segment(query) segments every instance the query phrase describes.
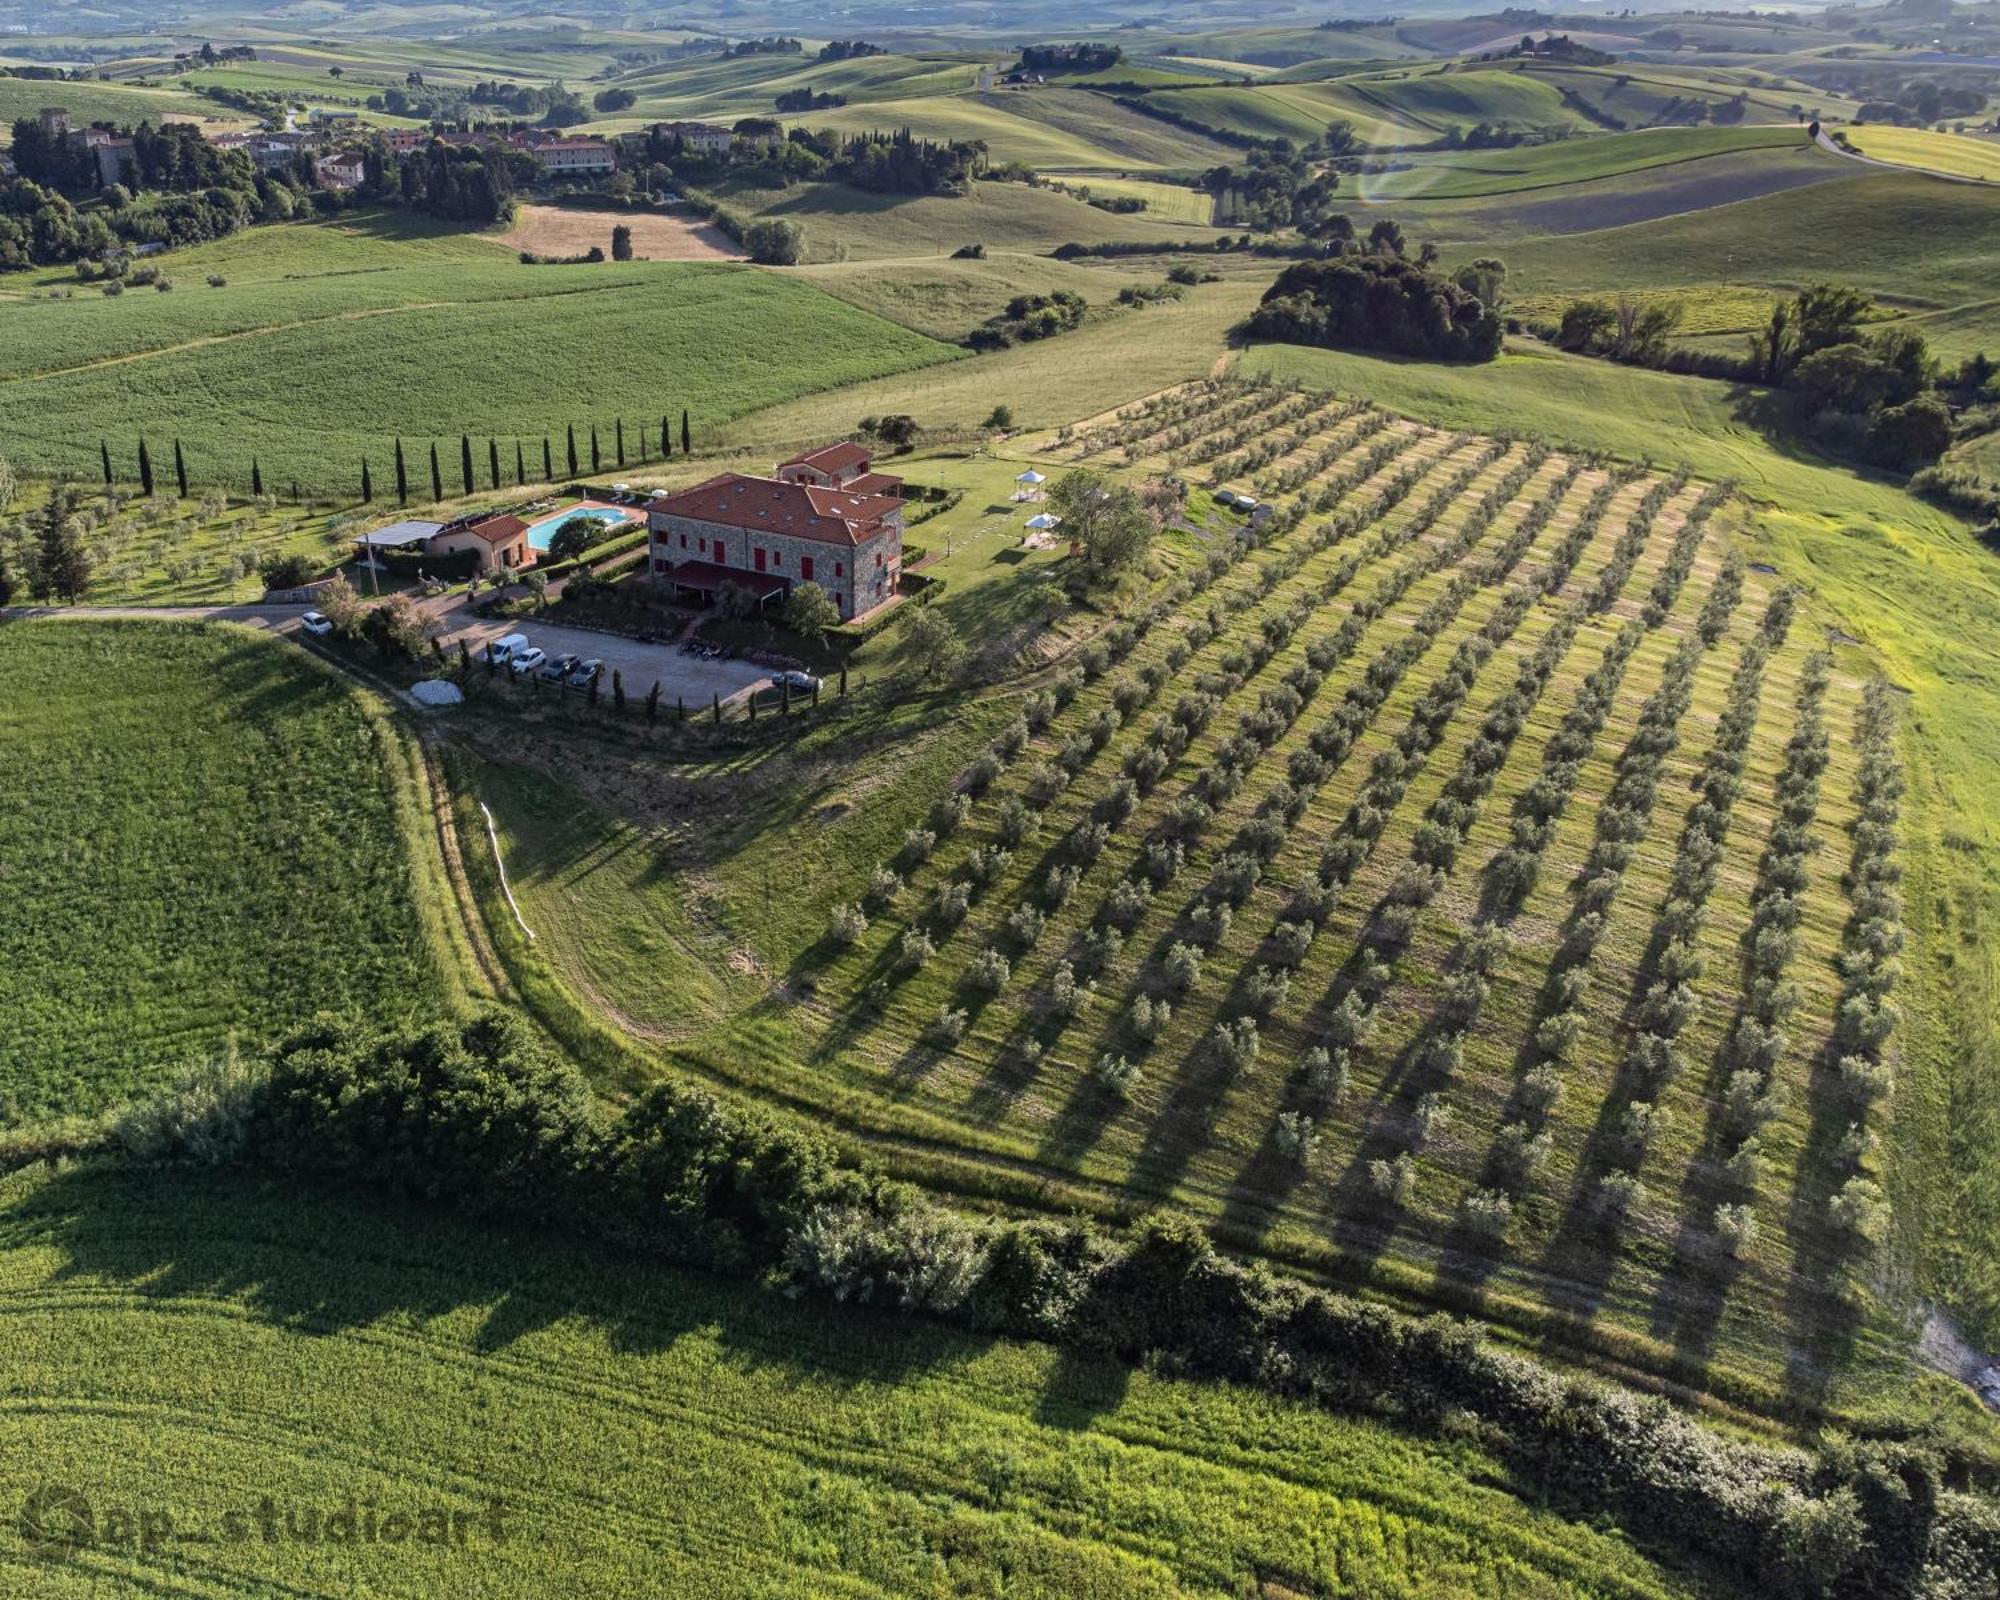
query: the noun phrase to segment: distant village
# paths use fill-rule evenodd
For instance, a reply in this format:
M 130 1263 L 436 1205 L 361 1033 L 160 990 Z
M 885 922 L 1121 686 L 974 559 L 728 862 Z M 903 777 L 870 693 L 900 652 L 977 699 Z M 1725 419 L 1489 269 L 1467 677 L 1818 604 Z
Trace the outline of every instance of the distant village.
M 444 130 L 377 127 L 352 110 L 314 109 L 303 128 L 222 133 L 207 140 L 218 150 L 242 150 L 260 173 L 292 173 L 308 158 L 317 187 L 338 191 L 358 187 L 366 179 L 368 151 L 377 145 L 396 155 L 422 151 L 438 138 L 456 146 L 516 152 L 529 157 L 548 180 L 602 176 L 618 171 L 621 163 L 640 164 L 673 154 L 689 154 L 709 160 L 763 157 L 785 141 L 783 125 L 769 118 L 745 118 L 730 127 L 701 121 L 663 121 L 610 137 L 578 136 L 547 128 Z M 134 181 L 136 143 L 131 133 L 103 125 L 75 126 L 66 107 L 42 107 L 36 118 L 45 137 L 64 141 L 94 162 L 97 185 L 139 187 Z M 0 153 L 0 176 L 16 176 L 12 158 Z

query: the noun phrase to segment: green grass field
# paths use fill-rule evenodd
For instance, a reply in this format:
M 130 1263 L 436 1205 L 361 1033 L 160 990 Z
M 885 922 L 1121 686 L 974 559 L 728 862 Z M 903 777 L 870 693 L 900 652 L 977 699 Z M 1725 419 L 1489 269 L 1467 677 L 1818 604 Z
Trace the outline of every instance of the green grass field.
M 1054 427 L 1207 372 L 1222 357 L 1226 333 L 1250 312 L 1266 284 L 1234 280 L 1192 288 L 1183 300 L 1093 319 L 1057 342 L 1017 346 L 1006 351 L 800 398 L 746 415 L 722 430 L 721 445 L 754 450 L 767 459 L 773 447 L 826 438 L 852 428 L 860 417 L 905 411 L 927 426 L 963 431 L 975 429 L 997 404 L 1009 406 L 1019 427 Z
M 1209 126 L 1262 138 L 1287 137 L 1303 141 L 1318 137 L 1330 120 L 1348 119 L 1365 142 L 1382 147 L 1426 141 L 1456 125 L 1464 129 L 1481 122 L 1518 129 L 1554 127 L 1591 128 L 1589 121 L 1565 105 L 1558 89 L 1533 74 L 1501 68 L 1425 66 L 1343 76 L 1326 82 L 1275 82 L 1163 91 L 1149 96 L 1148 100 Z
M 418 1015 L 448 1002 L 457 982 L 437 915 L 410 751 L 400 733 L 337 676 L 288 647 L 240 630 L 183 624 L 65 621 L 0 625 L 0 725 L 11 753 L 0 808 L 11 888 L 0 900 L 0 1103 L 7 1121 L 92 1112 L 219 1052 L 232 1038 L 249 1050 L 319 1007 Z
M 123 124 L 168 119 L 213 122 L 215 132 L 225 127 L 245 125 L 248 120 L 178 86 L 142 87 L 107 82 L 61 83 L 0 77 L 0 143 L 10 143 L 13 121 L 34 116 L 45 106 L 63 106 L 70 111 L 73 123 L 80 126 L 97 120 L 113 120 Z
M 1097 198 L 1134 198 L 1145 202 L 1145 216 L 1150 220 L 1186 223 L 1203 227 L 1211 226 L 1214 207 L 1212 197 L 1205 191 L 1184 186 L 1140 179 L 1093 175 L 1079 181 Z
M 906 129 L 923 138 L 985 141 L 995 161 L 1019 160 L 1039 169 L 1082 171 L 1097 169 L 1197 169 L 1228 159 L 1228 149 L 1204 137 L 1122 108 L 1114 99 L 1070 88 L 1040 88 L 1030 91 L 1004 90 L 856 103 L 786 118 L 789 125 L 854 133 Z
M 1616 178 L 1660 168 L 1677 168 L 1712 157 L 1804 145 L 1803 135 L 1793 129 L 1753 127 L 1666 130 L 1576 137 L 1544 145 L 1507 150 L 1458 152 L 1409 158 L 1409 165 L 1388 172 L 1362 175 L 1357 181 L 1360 192 L 1371 201 L 1438 200 L 1519 193 Z
M 956 352 L 779 275 L 745 267 L 666 263 L 530 268 L 477 241 L 420 235 L 378 250 L 372 233 L 402 234 L 398 223 L 361 218 L 350 224 L 274 228 L 172 257 L 175 292 L 31 299 L 13 306 L 0 347 L 0 450 L 25 470 L 95 475 L 98 439 L 110 441 L 122 476 L 133 478 L 138 435 L 184 441 L 193 483 L 247 492 L 253 455 L 269 481 L 352 498 L 366 455 L 379 491 L 389 479 L 392 437 L 400 435 L 421 454 L 430 438 L 452 445 L 458 433 L 537 443 L 552 432 L 560 455 L 566 425 L 649 419 L 687 407 L 703 435 L 732 418 L 793 396 L 949 359 Z
M 2000 191 L 1878 172 L 1600 231 L 1506 242 L 1512 286 L 1525 293 L 1586 293 L 1720 281 L 1789 290 L 1830 279 L 1865 289 L 1892 305 L 1923 312 L 1966 311 L 1937 328 L 1939 352 L 1955 360 L 1981 346 L 2000 347 L 2000 323 L 1992 316 L 1994 272 L 2000 269 Z
M 979 243 L 991 251 L 1046 253 L 1066 242 L 1126 241 L 1183 243 L 1196 236 L 1184 222 L 1157 219 L 1150 213 L 1120 215 L 1102 211 L 1058 190 L 1017 183 L 979 182 L 963 197 L 898 198 L 837 185 L 804 185 L 781 191 L 742 189 L 726 195 L 730 207 L 745 215 L 790 219 L 805 228 L 808 261 L 835 259 L 862 261 L 917 257 L 948 257 L 963 245 Z M 1086 173 L 1076 180 L 1089 185 L 1095 177 Z
M 1619 1530 L 1572 1524 L 1510 1492 L 1505 1471 L 1475 1444 L 1437 1445 L 1219 1386 L 1180 1383 L 850 1308 L 804 1308 L 712 1279 L 495 1239 L 459 1223 L 224 1178 L 86 1169 L 0 1180 L 0 1300 L 9 1316 L 14 1398 L 0 1424 L 0 1496 L 15 1509 L 40 1485 L 72 1487 L 96 1509 L 102 1540 L 56 1560 L 31 1552 L 10 1515 L 0 1550 L 10 1589 L 58 1600 L 145 1587 L 203 1596 L 674 1595 L 901 1597 L 986 1594 L 1088 1600 L 1360 1591 L 1390 1600 L 1523 1596 L 1544 1600 L 1663 1600 L 1710 1591 L 1649 1562 Z M 462 1544 L 375 1540 L 292 1539 L 348 1505 L 385 1535 L 392 1515 L 471 1512 Z M 154 1543 L 118 1542 L 111 1510 L 150 1511 Z M 269 1497 L 279 1538 L 263 1541 L 258 1506 Z M 222 1534 L 205 1544 L 164 1537 L 168 1532 Z
M 861 259 L 820 264 L 798 269 L 795 275 L 836 297 L 933 338 L 950 341 L 962 340 L 975 326 L 1001 312 L 1013 296 L 1066 290 L 1081 294 L 1093 308 L 1111 307 L 1120 288 L 1136 280 L 1131 273 L 1088 264 L 1056 261 L 1045 255 L 990 251 L 983 260 L 954 259 L 949 256 L 898 260 L 887 270 L 880 260 Z
M 2000 143 L 1927 130 L 1880 126 L 1850 129 L 1847 140 L 1854 149 L 1871 158 L 1933 172 L 2000 183 Z

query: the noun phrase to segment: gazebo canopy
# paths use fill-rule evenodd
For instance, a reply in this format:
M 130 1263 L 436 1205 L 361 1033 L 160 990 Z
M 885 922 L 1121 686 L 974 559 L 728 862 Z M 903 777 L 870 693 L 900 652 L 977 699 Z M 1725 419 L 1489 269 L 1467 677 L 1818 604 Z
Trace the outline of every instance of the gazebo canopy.
M 1028 519 L 1025 524 L 1027 528 L 1042 531 L 1052 529 L 1059 525 L 1062 519 L 1058 516 L 1044 512 Z
M 1016 482 L 1031 484 L 1039 484 L 1046 481 L 1045 475 L 1031 468 L 1016 476 Z

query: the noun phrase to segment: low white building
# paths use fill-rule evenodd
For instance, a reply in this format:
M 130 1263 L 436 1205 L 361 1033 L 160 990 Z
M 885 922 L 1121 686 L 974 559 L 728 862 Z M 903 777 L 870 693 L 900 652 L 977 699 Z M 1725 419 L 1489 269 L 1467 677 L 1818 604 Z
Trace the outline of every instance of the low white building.
M 607 173 L 617 170 L 616 150 L 609 142 L 598 139 L 561 139 L 534 144 L 527 150 L 545 172 L 553 175 L 588 173 Z

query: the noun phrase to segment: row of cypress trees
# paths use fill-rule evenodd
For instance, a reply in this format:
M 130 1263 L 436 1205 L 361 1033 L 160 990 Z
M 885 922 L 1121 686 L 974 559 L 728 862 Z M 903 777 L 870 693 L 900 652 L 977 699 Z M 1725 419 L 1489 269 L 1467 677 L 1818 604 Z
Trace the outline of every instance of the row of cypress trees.
M 137 474 L 142 493 L 150 499 L 156 492 L 155 468 L 146 438 L 140 435 L 137 446 Z M 397 503 L 408 504 L 411 480 L 403 442 L 398 436 L 393 447 Z M 465 495 L 478 489 L 471 436 L 461 434 L 459 476 Z M 179 498 L 189 498 L 189 478 L 184 448 L 177 437 L 173 442 L 173 477 Z M 583 472 L 575 424 L 566 425 L 564 460 L 568 477 L 574 479 Z M 499 442 L 489 436 L 486 454 L 488 488 L 503 488 L 503 469 Z M 429 446 L 429 473 L 433 501 L 445 499 L 444 475 L 436 442 Z M 622 417 L 615 421 L 610 464 L 624 468 L 628 454 L 626 422 Z M 591 423 L 588 433 L 589 472 L 601 472 L 606 460 L 598 426 Z M 670 414 L 659 419 L 658 452 L 661 459 L 671 459 L 674 452 L 674 427 Z M 556 459 L 550 435 L 541 440 L 541 482 L 556 479 Z M 100 464 L 105 488 L 112 488 L 118 480 L 108 442 L 100 440 Z M 375 493 L 370 461 L 364 456 L 360 472 L 360 500 L 371 504 Z M 514 482 L 520 486 L 527 482 L 527 462 L 522 441 L 515 439 Z M 691 452 L 691 418 L 684 407 L 678 426 L 681 453 Z M 252 456 L 250 494 L 261 497 L 265 491 L 260 461 Z M 651 460 L 649 430 L 636 430 L 638 461 Z M 297 483 L 292 483 L 292 499 L 300 499 Z

